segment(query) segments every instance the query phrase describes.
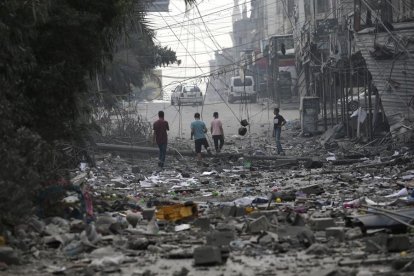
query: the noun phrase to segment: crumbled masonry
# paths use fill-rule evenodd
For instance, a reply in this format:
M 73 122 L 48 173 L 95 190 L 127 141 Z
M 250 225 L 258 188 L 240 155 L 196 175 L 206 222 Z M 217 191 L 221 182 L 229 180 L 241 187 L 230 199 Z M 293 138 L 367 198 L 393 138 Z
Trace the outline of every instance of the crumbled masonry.
M 0 270 L 11 275 L 29 274 L 38 275 L 60 274 L 71 275 L 75 274 L 86 275 L 105 273 L 112 275 L 269 275 L 282 273 L 286 275 L 356 275 L 370 271 L 373 276 L 386 271 L 392 275 L 408 275 L 413 272 L 413 230 L 408 226 L 412 221 L 414 200 L 411 196 L 414 187 L 413 148 L 402 146 L 398 149 L 388 150 L 384 147 L 359 150 L 360 146 L 344 139 L 335 140 L 342 145 L 335 151 L 327 152 L 316 137 L 301 137 L 297 128 L 284 131 L 287 157 L 248 159 L 249 149 L 237 148 L 240 141 L 229 137 L 227 148 L 221 153 L 203 159 L 203 165 L 194 165 L 194 156 L 168 157 L 164 170 L 156 170 L 157 158 L 151 154 L 141 157 L 103 151 L 95 155 L 96 167 L 86 167 L 85 171 L 76 170 L 72 172 L 71 184 L 83 190 L 87 187 L 92 198 L 93 214 L 86 212 L 83 198 L 74 190 L 68 190 L 53 216 L 34 216 L 2 237 L 5 245 L 0 245 Z M 351 159 L 348 152 L 361 153 L 349 164 L 334 163 L 325 159 L 335 154 L 336 161 Z M 175 149 L 185 148 L 185 142 L 180 139 L 171 142 Z M 255 137 L 256 151 L 260 151 L 261 137 Z M 288 160 L 294 156 L 297 161 L 280 166 L 282 160 Z

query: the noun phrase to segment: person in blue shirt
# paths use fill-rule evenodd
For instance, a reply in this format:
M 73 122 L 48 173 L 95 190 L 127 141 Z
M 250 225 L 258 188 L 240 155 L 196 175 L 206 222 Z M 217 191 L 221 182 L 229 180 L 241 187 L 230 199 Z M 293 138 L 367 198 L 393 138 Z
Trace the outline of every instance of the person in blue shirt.
M 197 157 L 197 161 L 200 162 L 202 158 L 201 151 L 203 145 L 209 154 L 211 154 L 211 151 L 210 151 L 208 142 L 206 138 L 207 129 L 205 124 L 204 122 L 200 120 L 200 115 L 197 111 L 194 116 L 195 120 L 191 124 L 191 138 L 192 140 L 194 136 L 195 145 L 195 149 Z

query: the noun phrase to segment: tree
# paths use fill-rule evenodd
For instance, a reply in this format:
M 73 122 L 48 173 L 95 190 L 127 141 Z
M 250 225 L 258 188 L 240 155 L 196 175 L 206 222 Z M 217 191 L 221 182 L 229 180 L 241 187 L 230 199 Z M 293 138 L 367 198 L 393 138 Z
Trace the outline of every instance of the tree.
M 0 226 L 8 225 L 27 214 L 34 194 L 39 186 L 49 178 L 57 177 L 63 172 L 59 169 L 68 165 L 64 153 L 59 146 L 62 142 L 82 144 L 86 137 L 85 129 L 89 129 L 92 121 L 90 114 L 90 82 L 97 74 L 102 73 L 114 56 L 115 48 L 119 46 L 119 37 L 126 34 L 125 29 L 133 19 L 135 26 L 139 26 L 141 35 L 137 39 L 148 38 L 148 44 L 139 44 L 151 53 L 166 51 L 170 55 L 169 50 L 155 47 L 150 43 L 151 31 L 145 23 L 145 6 L 148 0 L 46 0 L 26 1 L 4 0 L 0 2 L 0 99 L 0 181 L 2 192 L 0 199 Z M 136 58 L 142 68 L 147 69 L 157 65 L 157 59 L 144 60 L 142 56 Z M 166 62 L 173 62 L 171 55 Z M 184 0 L 189 4 L 194 0 Z

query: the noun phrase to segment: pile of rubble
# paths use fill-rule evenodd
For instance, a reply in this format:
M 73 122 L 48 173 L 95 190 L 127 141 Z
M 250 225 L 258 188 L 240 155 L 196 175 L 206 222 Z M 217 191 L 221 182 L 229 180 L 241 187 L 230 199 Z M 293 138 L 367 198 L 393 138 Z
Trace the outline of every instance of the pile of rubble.
M 129 275 L 339 275 L 412 275 L 414 268 L 413 236 L 414 198 L 412 194 L 414 183 L 413 149 L 403 147 L 397 150 L 393 147 L 379 151 L 367 146 L 359 146 L 345 139 L 336 142 L 338 148 L 328 150 L 319 143 L 318 137 L 302 138 L 293 129 L 284 135 L 291 137 L 284 144 L 289 157 L 277 158 L 269 155 L 266 138 L 228 139 L 227 152 L 204 159 L 204 166 L 194 166 L 194 157 L 169 156 L 166 168 L 160 172 L 155 170 L 157 162 L 155 156 L 122 158 L 108 153 L 96 157 L 96 167 L 90 168 L 84 163 L 73 174 L 70 182 L 58 181 L 46 188 L 39 197 L 37 215 L 0 236 L 0 269 L 9 274 L 31 274 L 35 275 L 66 274 L 94 275 L 98 273 Z M 176 141 L 171 146 L 180 150 L 180 141 Z M 238 153 L 250 152 L 241 156 L 236 154 L 236 148 Z

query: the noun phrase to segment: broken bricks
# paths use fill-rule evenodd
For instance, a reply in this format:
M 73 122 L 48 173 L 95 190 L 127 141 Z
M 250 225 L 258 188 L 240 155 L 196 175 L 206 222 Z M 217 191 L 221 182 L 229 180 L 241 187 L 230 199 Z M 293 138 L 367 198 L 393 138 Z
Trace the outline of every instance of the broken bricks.
M 322 271 L 326 264 L 331 265 L 333 259 L 350 257 L 353 261 L 369 251 L 363 244 L 365 240 L 359 228 L 342 228 L 341 215 L 358 211 L 355 209 L 343 208 L 343 201 L 370 192 L 375 193 L 379 190 L 378 196 L 389 194 L 396 190 L 394 181 L 390 181 L 372 172 L 359 172 L 349 169 L 347 179 L 336 173 L 330 174 L 326 171 L 313 170 L 313 175 L 309 178 L 309 170 L 304 170 L 299 166 L 290 170 L 281 170 L 275 173 L 273 164 L 255 162 L 255 169 L 261 172 L 259 177 L 246 170 L 241 174 L 232 170 L 232 160 L 226 157 L 224 161 L 218 157 L 221 168 L 215 167 L 217 174 L 204 176 L 196 181 L 184 181 L 190 188 L 184 186 L 179 189 L 192 192 L 178 192 L 170 186 L 181 184 L 183 176 L 197 178 L 199 172 L 191 171 L 187 175 L 177 176 L 177 168 L 181 168 L 182 160 L 177 161 L 174 169 L 169 168 L 156 174 L 148 187 L 135 187 L 136 178 L 130 181 L 122 180 L 125 185 L 115 185 L 110 180 L 123 173 L 112 173 L 108 170 L 99 175 L 100 179 L 86 179 L 92 186 L 96 180 L 94 200 L 106 200 L 108 204 L 102 205 L 94 218 L 98 233 L 107 234 L 98 242 L 92 244 L 98 248 L 112 243 L 129 254 L 140 257 L 135 260 L 140 263 L 135 274 L 151 275 L 155 271 L 145 270 L 150 266 L 156 266 L 163 262 L 161 258 L 193 259 L 195 267 L 187 266 L 190 275 L 218 273 L 225 275 L 232 273 L 234 261 L 242 269 L 252 269 L 249 263 L 252 259 L 257 262 L 254 273 L 242 270 L 245 275 L 268 275 L 274 273 L 279 264 L 299 251 L 308 253 L 305 260 L 297 261 L 287 268 L 286 274 L 304 275 L 315 268 Z M 404 256 L 412 257 L 408 235 L 385 235 L 384 241 L 376 241 L 371 250 L 375 254 L 379 253 L 377 245 L 383 246 L 385 252 L 395 252 L 394 259 Z M 71 257 L 90 259 L 91 246 L 87 247 L 80 241 L 53 250 L 62 250 L 66 256 Z M 122 220 L 122 224 L 127 226 L 123 215 L 128 210 L 142 210 L 142 219 L 137 222 L 135 229 L 127 228 L 115 232 L 111 227 Z M 233 205 L 234 199 L 257 198 L 261 199 L 272 190 L 271 204 L 266 208 L 264 201 Z M 83 232 L 89 225 L 81 220 L 70 222 L 70 234 Z M 33 237 L 33 232 L 44 233 L 47 229 L 35 222 L 30 222 L 25 230 Z M 215 268 L 207 268 L 198 266 L 219 265 L 224 263 L 226 251 L 231 255 L 232 265 Z M 381 168 L 381 173 L 407 175 L 399 168 Z M 95 260 L 95 269 L 106 270 L 106 263 Z M 139 171 L 143 174 L 150 174 L 151 170 L 139 163 Z M 161 200 L 155 204 L 149 204 L 150 209 L 142 209 L 153 198 Z M 161 269 L 173 271 L 178 270 L 163 263 Z M 155 227 L 159 224 L 161 230 L 148 230 L 147 223 Z M 124 203 L 115 210 L 113 199 Z M 189 260 L 177 260 L 180 269 Z M 311 217 L 320 210 L 325 218 Z M 271 263 L 261 262 L 267 257 L 274 259 Z M 123 271 L 128 264 L 115 266 Z M 67 266 L 67 274 L 77 274 Z M 176 223 L 188 219 L 188 225 Z M 197 203 L 182 203 L 194 199 Z M 50 255 L 52 248 L 44 247 Z M 382 261 L 381 265 L 391 265 L 386 261 Z M 328 213 L 323 207 L 329 204 Z M 346 239 L 347 243 L 341 244 L 337 243 Z M 253 212 L 246 211 L 253 205 Z M 200 219 L 197 215 L 198 211 L 203 215 Z M 340 247 L 331 250 L 332 245 Z M 42 257 L 43 252 L 34 255 Z M 322 164 L 328 169 L 329 163 Z M 174 232 L 174 230 L 187 230 L 180 232 Z M 85 260 L 80 260 L 79 264 L 83 264 Z M 377 215 L 376 219 L 385 217 Z M 55 264 L 62 266 L 58 260 Z M 57 240 L 46 238 L 52 242 Z M 296 270 L 290 271 L 294 265 Z M 277 234 L 269 231 L 274 229 Z M 108 175 L 108 181 L 104 179 Z

